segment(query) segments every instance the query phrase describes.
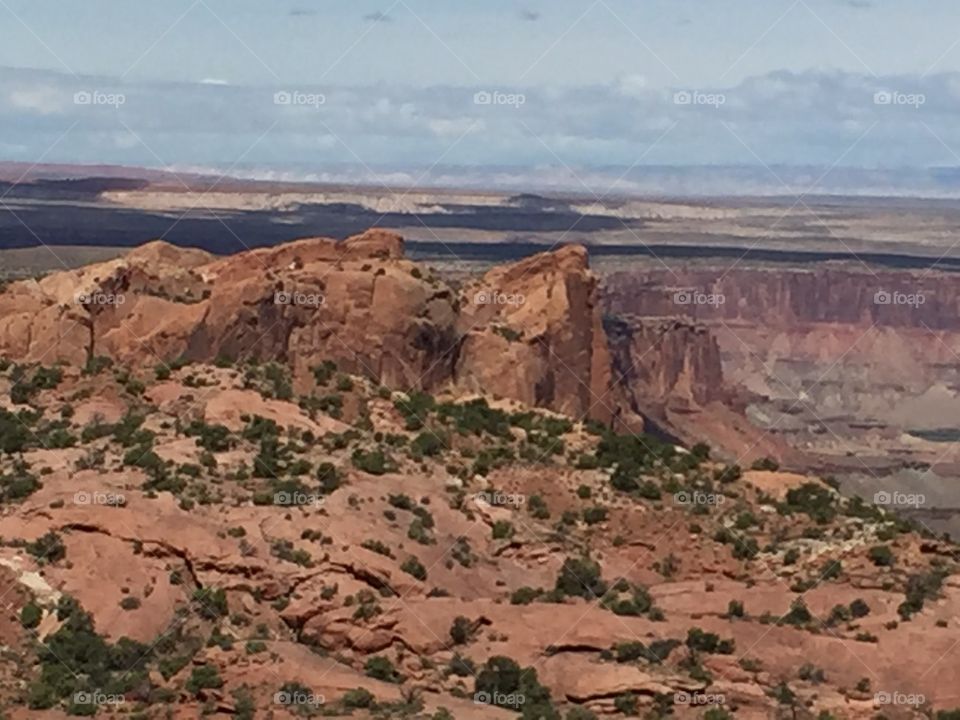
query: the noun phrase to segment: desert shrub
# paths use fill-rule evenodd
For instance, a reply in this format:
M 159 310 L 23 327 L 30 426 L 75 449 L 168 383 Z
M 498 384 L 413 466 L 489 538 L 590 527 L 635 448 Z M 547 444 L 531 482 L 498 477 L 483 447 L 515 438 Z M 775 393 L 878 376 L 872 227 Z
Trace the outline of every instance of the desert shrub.
M 138 598 L 131 596 L 125 596 L 119 603 L 121 608 L 128 611 L 137 609 L 141 607 L 141 602 Z
M 231 449 L 234 445 L 232 434 L 228 428 L 220 424 L 211 425 L 199 420 L 194 420 L 185 430 L 185 434 L 190 437 L 195 437 L 198 446 L 210 452 L 222 452 Z
M 450 628 L 449 633 L 452 641 L 454 645 L 461 645 L 469 643 L 472 637 L 474 630 L 474 626 L 470 619 L 464 616 L 457 616 L 454 620 Z
M 583 510 L 583 519 L 586 524 L 591 525 L 606 521 L 608 517 L 608 511 L 605 507 L 599 506 L 594 506 Z
M 202 617 L 209 620 L 215 620 L 228 615 L 229 611 L 225 592 L 223 589 L 206 587 L 196 589 L 193 594 L 192 598 L 196 606 L 198 614 Z
M 603 596 L 606 591 L 607 587 L 601 576 L 601 569 L 598 563 L 586 557 L 579 558 L 567 558 L 564 562 L 556 581 L 556 590 L 564 595 L 582 597 L 588 599 L 593 599 Z
M 889 546 L 883 545 L 872 546 L 868 551 L 868 557 L 877 567 L 892 567 L 895 562 L 895 557 Z
M 411 443 L 411 452 L 415 458 L 428 457 L 434 457 L 443 453 L 449 446 L 449 441 L 445 434 L 427 430 L 420 433 Z
M 516 590 L 511 594 L 510 599 L 511 604 L 516 605 L 526 605 L 531 603 L 543 594 L 543 590 L 525 586 Z
M 778 462 L 774 459 L 769 457 L 764 457 L 756 460 L 751 464 L 751 469 L 757 471 L 778 471 L 780 467 Z
M 368 539 L 361 543 L 361 547 L 381 555 L 392 558 L 394 553 L 392 551 L 387 545 L 381 541 L 372 539 Z
M 410 556 L 401 566 L 401 570 L 421 581 L 425 581 L 427 578 L 427 571 L 424 565 L 416 557 Z
M 311 370 L 318 385 L 327 386 L 337 370 L 337 366 L 335 362 L 329 360 L 325 360 L 318 366 L 316 366 Z
M 35 475 L 30 472 L 29 467 L 25 462 L 17 460 L 13 465 L 10 471 L 0 474 L 0 503 L 5 503 L 19 501 L 29 496 L 41 488 L 42 484 Z
M 28 553 L 42 563 L 55 563 L 66 557 L 66 549 L 61 537 L 59 534 L 53 531 L 49 531 L 32 542 L 28 543 L 25 548 Z
M 785 502 L 777 507 L 782 514 L 804 513 L 819 524 L 825 524 L 833 520 L 836 515 L 835 496 L 831 490 L 817 483 L 805 483 L 801 487 L 790 489 L 787 493 Z
M 405 419 L 407 430 L 418 430 L 422 428 L 424 423 L 436 406 L 435 400 L 431 395 L 417 391 L 408 393 L 405 397 L 400 397 L 395 400 L 394 406 Z
M 323 462 L 318 465 L 316 472 L 316 477 L 319 482 L 319 489 L 324 494 L 330 494 L 340 487 L 340 479 L 338 469 L 331 463 L 327 462 Z
M 492 527 L 492 536 L 493 540 L 506 539 L 513 537 L 515 530 L 511 522 L 504 520 L 496 520 Z
M 898 608 L 898 613 L 903 620 L 908 620 L 914 614 L 921 611 L 927 599 L 933 599 L 939 596 L 943 581 L 947 575 L 946 570 L 936 569 L 928 573 L 911 575 L 907 581 L 905 601 Z
M 356 688 L 345 693 L 341 701 L 344 707 L 348 709 L 364 709 L 374 707 L 376 704 L 375 696 L 364 688 Z
M 388 658 L 381 656 L 375 656 L 368 659 L 364 666 L 365 674 L 372 678 L 391 683 L 400 683 L 403 679 L 393 664 Z
M 27 629 L 33 629 L 37 627 L 42 619 L 43 615 L 43 610 L 35 603 L 30 601 L 21 609 L 20 616 L 20 622 L 22 626 Z
M 533 667 L 521 668 L 513 659 L 503 656 L 490 657 L 476 677 L 475 686 L 475 695 L 481 697 L 486 697 L 503 707 L 518 711 L 522 710 L 524 718 L 543 718 L 558 719 L 559 717 L 552 707 L 549 691 L 539 683 L 536 671 Z M 511 698 L 516 704 L 510 705 Z
M 527 506 L 528 511 L 534 518 L 543 520 L 550 518 L 550 512 L 548 507 L 541 495 L 533 495 L 528 499 Z
M 356 468 L 368 474 L 378 476 L 395 470 L 396 466 L 392 459 L 379 448 L 368 451 L 364 451 L 358 448 L 353 453 L 351 457 L 351 461 Z
M 126 694 L 146 681 L 146 665 L 152 649 L 123 637 L 112 646 L 96 633 L 91 617 L 71 598 L 64 595 L 57 604 L 57 617 L 62 623 L 56 632 L 46 637 L 44 643 L 38 647 L 39 674 L 28 688 L 28 705 L 35 710 L 52 708 L 63 700 L 70 700 L 76 692 L 92 693 L 98 691 L 110 694 Z M 67 711 L 75 715 L 84 708 L 70 707 Z
M 30 445 L 31 438 L 28 427 L 29 423 L 25 421 L 23 414 L 15 414 L 3 408 L 0 408 L 0 452 L 10 455 L 21 453 Z
M 215 666 L 208 664 L 204 664 L 194 668 L 185 684 L 185 689 L 198 697 L 204 689 L 219 689 L 224 684 L 218 670 Z
M 796 598 L 792 603 L 789 611 L 781 620 L 782 623 L 797 626 L 803 626 L 810 622 L 813 618 L 803 598 Z
M 693 628 L 688 631 L 686 645 L 692 651 L 697 651 L 712 654 L 732 654 L 735 646 L 733 639 L 722 640 L 719 636 L 714 633 L 706 632 L 699 628 Z
M 459 434 L 466 435 L 472 434 L 478 436 L 488 434 L 496 437 L 511 438 L 509 417 L 503 411 L 491 408 L 483 397 L 462 404 L 452 403 L 446 403 L 437 407 L 437 413 L 441 420 L 452 423 Z

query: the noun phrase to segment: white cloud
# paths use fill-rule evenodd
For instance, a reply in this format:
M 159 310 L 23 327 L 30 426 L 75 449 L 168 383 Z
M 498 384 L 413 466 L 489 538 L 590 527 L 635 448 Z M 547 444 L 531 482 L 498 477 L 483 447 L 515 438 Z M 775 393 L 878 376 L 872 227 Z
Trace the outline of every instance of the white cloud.
M 9 94 L 9 102 L 14 109 L 25 110 L 38 113 L 42 115 L 53 115 L 63 113 L 67 106 L 72 103 L 72 95 L 65 94 L 62 89 L 48 86 L 38 86 L 36 87 L 24 87 L 13 89 Z

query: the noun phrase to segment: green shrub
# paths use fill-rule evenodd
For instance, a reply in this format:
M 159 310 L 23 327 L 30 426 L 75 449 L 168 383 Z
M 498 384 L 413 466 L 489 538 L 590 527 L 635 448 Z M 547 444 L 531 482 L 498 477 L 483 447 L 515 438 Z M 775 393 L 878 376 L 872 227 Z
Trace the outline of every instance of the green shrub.
M 543 594 L 542 590 L 524 586 L 516 590 L 511 594 L 510 599 L 511 604 L 516 605 L 526 605 L 531 603 Z
M 391 661 L 387 658 L 382 656 L 375 656 L 368 659 L 365 665 L 365 674 L 372 678 L 391 683 L 398 683 L 402 682 L 403 678 L 398 672 Z
M 599 506 L 594 506 L 583 510 L 583 519 L 586 524 L 591 525 L 597 524 L 606 521 L 608 517 L 608 511 L 605 507 Z
M 410 556 L 401 566 L 401 570 L 406 573 L 421 581 L 425 581 L 427 578 L 427 571 L 424 565 L 416 557 Z
M 53 531 L 50 531 L 45 534 L 34 541 L 27 544 L 25 550 L 41 563 L 55 563 L 66 557 L 66 549 L 64 544 L 60 535 Z
M 892 567 L 895 563 L 895 556 L 889 547 L 885 545 L 878 545 L 870 548 L 868 552 L 869 559 L 878 567 Z
M 216 667 L 209 664 L 205 664 L 195 667 L 192 671 L 190 676 L 185 684 L 185 689 L 196 696 L 198 696 L 206 689 L 218 689 L 222 687 L 224 683 Z
M 43 616 L 43 610 L 35 603 L 31 601 L 26 604 L 21 610 L 20 617 L 20 622 L 23 627 L 27 629 L 35 629 L 40 623 Z
M 601 569 L 599 564 L 585 557 L 580 558 L 567 558 L 564 562 L 556 581 L 556 590 L 566 596 L 578 596 L 590 600 L 601 597 L 605 594 L 607 587 L 601 576 Z
M 351 459 L 354 466 L 361 471 L 371 475 L 379 476 L 395 470 L 396 466 L 392 459 L 379 448 L 366 452 L 358 448 L 352 454 Z
M 450 628 L 449 633 L 452 641 L 454 645 L 461 645 L 469 643 L 472 637 L 474 630 L 474 626 L 470 619 L 464 616 L 457 616 L 454 620 Z
M 757 471 L 778 471 L 780 467 L 778 462 L 776 460 L 769 457 L 764 457 L 754 461 L 751 466 L 751 469 Z

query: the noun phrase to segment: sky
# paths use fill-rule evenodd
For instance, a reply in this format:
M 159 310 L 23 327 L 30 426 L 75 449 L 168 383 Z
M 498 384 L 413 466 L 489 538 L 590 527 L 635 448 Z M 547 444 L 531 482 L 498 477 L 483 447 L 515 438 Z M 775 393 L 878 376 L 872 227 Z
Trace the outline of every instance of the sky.
M 0 0 L 0 160 L 125 164 L 329 178 L 343 172 L 400 173 L 467 167 L 577 175 L 599 169 L 741 165 L 763 169 L 774 182 L 783 167 L 939 168 L 960 165 L 960 5 L 954 0 L 300 0 L 165 0 L 161 4 L 120 0 Z

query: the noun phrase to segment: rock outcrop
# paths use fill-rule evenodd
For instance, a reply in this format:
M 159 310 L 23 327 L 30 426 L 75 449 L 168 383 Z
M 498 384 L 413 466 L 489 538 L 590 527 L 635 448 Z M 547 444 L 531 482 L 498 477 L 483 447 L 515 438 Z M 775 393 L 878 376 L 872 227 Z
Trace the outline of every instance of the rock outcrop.
M 612 418 L 615 401 L 610 395 L 610 357 L 601 319 L 596 278 L 589 272 L 586 249 L 581 246 L 568 246 L 554 252 L 538 254 L 515 264 L 494 268 L 462 292 L 458 329 L 463 338 L 455 369 L 456 382 L 464 388 L 517 399 L 529 405 L 547 407 L 578 418 L 587 415 L 605 422 Z
M 19 361 L 83 363 L 100 355 L 141 368 L 175 361 L 211 362 L 219 358 L 282 362 L 292 366 L 295 385 L 308 387 L 313 368 L 330 359 L 344 372 L 364 375 L 392 388 L 434 390 L 451 386 L 606 422 L 613 416 L 616 398 L 610 394 L 610 358 L 600 316 L 597 282 L 589 270 L 585 248 L 569 246 L 495 269 L 459 294 L 427 270 L 404 258 L 402 237 L 376 230 L 339 242 L 317 237 L 222 258 L 156 241 L 135 250 L 123 258 L 34 281 L 14 283 L 0 297 L 0 355 Z

